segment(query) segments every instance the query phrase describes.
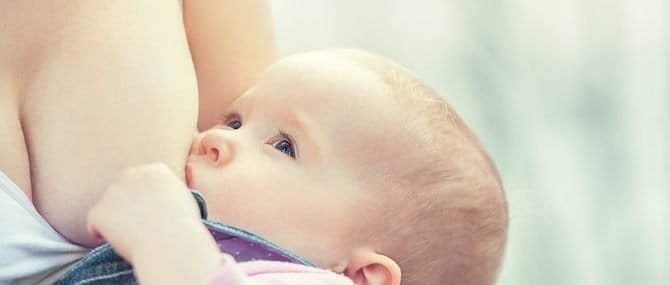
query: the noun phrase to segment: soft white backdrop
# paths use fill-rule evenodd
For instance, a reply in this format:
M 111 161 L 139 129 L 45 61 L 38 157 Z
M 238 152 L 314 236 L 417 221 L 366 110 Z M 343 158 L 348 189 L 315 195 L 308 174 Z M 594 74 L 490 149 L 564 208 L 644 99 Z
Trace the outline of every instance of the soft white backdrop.
M 392 58 L 410 69 L 443 94 L 471 124 L 496 161 L 504 180 L 511 209 L 511 229 L 508 251 L 499 284 L 670 284 L 670 134 L 670 0 L 528 0 L 328 1 L 270 0 L 281 55 L 320 48 L 335 47 L 357 47 L 372 50 Z

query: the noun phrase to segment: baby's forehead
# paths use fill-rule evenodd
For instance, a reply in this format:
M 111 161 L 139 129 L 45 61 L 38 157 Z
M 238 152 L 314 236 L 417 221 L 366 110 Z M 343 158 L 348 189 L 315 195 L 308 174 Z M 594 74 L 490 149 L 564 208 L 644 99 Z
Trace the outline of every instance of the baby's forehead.
M 288 58 L 277 63 L 266 72 L 257 85 L 260 88 L 272 88 L 275 92 L 282 91 L 282 95 L 301 95 L 300 91 L 309 92 L 312 98 L 316 98 L 320 100 L 329 99 L 339 99 L 350 100 L 348 96 L 361 95 L 365 92 L 369 92 L 373 89 L 381 89 L 379 85 L 384 85 L 375 74 L 353 62 L 336 58 L 332 56 L 301 55 Z
M 336 145 L 332 146 L 333 151 L 343 151 L 357 154 L 356 159 L 351 159 L 349 163 L 367 165 L 374 156 L 384 157 L 386 153 L 401 152 L 412 146 L 408 137 L 412 131 L 407 123 L 411 116 L 392 93 L 392 89 L 376 74 L 361 64 L 326 53 L 311 53 L 287 58 L 272 66 L 262 77 L 251 91 L 247 100 L 258 106 L 263 105 L 274 109 L 281 108 L 283 113 L 295 113 L 312 120 L 317 132 L 323 133 L 329 141 Z
M 358 122 L 375 120 L 375 118 L 390 112 L 389 105 L 396 103 L 390 96 L 391 89 L 374 74 L 357 64 L 328 56 L 317 56 L 307 55 L 286 59 L 275 65 L 263 76 L 248 94 L 254 96 L 246 96 L 259 106 L 272 107 L 281 107 L 298 111 L 314 117 L 329 117 L 337 120 L 342 124 L 347 124 L 352 121 Z

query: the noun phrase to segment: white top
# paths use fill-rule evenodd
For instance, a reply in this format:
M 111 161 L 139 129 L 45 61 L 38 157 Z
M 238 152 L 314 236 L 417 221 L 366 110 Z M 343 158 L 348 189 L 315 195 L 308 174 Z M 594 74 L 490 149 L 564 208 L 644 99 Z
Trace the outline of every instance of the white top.
M 87 253 L 87 249 L 69 242 L 52 228 L 37 211 L 23 191 L 0 170 L 0 285 L 9 284 L 31 284 L 54 283 L 64 269 L 80 259 Z

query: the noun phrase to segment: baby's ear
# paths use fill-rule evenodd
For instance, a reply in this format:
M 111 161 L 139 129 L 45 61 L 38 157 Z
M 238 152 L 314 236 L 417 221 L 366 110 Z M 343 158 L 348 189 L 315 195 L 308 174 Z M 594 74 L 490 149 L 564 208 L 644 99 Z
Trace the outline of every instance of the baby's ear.
M 346 276 L 353 280 L 355 285 L 400 285 L 401 275 L 401 270 L 397 263 L 392 259 L 384 255 L 379 254 L 368 248 L 355 250 L 349 258 L 347 266 L 344 272 Z

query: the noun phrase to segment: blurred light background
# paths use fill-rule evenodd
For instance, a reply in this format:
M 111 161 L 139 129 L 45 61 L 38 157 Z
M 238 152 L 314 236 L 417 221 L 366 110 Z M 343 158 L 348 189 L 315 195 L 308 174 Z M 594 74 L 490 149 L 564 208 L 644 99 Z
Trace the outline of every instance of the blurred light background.
M 496 161 L 505 183 L 511 211 L 511 225 L 508 249 L 499 284 L 670 284 L 670 125 L 670 0 L 533 0 L 323 1 L 272 0 L 271 5 L 281 55 L 320 48 L 337 47 L 359 47 L 383 54 L 407 67 L 439 91 L 471 124 Z

